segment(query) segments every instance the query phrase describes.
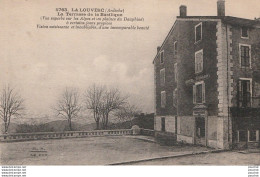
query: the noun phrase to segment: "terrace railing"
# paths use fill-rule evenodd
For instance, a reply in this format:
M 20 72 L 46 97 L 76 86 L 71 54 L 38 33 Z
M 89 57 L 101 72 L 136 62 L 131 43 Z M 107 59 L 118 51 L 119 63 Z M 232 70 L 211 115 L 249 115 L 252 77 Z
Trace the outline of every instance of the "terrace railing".
M 34 140 L 53 139 L 75 138 L 91 137 L 106 136 L 116 136 L 133 135 L 133 129 L 120 129 L 116 130 L 104 130 L 84 131 L 76 131 L 56 132 L 47 132 L 27 133 L 22 133 L 8 134 L 0 135 L 0 141 L 4 142 L 13 141 L 19 141 Z

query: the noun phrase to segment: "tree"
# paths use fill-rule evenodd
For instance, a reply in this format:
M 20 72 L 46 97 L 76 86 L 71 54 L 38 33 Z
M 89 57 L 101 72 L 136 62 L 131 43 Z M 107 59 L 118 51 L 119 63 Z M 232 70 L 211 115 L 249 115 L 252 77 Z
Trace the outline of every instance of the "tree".
M 96 123 L 96 129 L 98 129 L 100 128 L 99 123 L 100 125 L 101 111 L 101 105 L 102 97 L 105 91 L 105 87 L 103 86 L 97 86 L 95 84 L 88 88 L 89 89 L 85 92 L 84 97 L 84 101 L 86 105 L 86 108 L 92 111 L 94 119 Z
M 130 123 L 131 128 L 133 124 L 132 120 L 136 117 L 135 116 L 139 115 L 141 112 L 141 111 L 137 106 L 128 104 L 126 104 L 118 110 L 115 114 L 120 122 L 124 122 L 129 121 Z
M 0 99 L 0 116 L 1 118 L 4 122 L 5 129 L 5 133 L 7 133 L 12 118 L 14 117 L 18 117 L 22 115 L 22 111 L 24 110 L 24 101 L 21 97 L 14 89 L 9 87 L 10 86 L 7 86 L 3 88 Z
M 66 89 L 61 96 L 61 97 L 58 101 L 57 106 L 54 108 L 57 113 L 67 119 L 68 121 L 70 131 L 72 131 L 72 119 L 78 116 L 79 113 L 81 109 L 81 107 L 79 99 L 79 92 L 75 89 L 70 89 L 66 88 Z
M 118 89 L 114 88 L 108 90 L 106 90 L 103 95 L 101 101 L 101 107 L 100 109 L 102 117 L 102 127 L 103 129 L 107 129 L 108 124 L 109 114 L 113 111 L 120 109 L 124 104 L 126 104 L 127 97 L 123 97 Z

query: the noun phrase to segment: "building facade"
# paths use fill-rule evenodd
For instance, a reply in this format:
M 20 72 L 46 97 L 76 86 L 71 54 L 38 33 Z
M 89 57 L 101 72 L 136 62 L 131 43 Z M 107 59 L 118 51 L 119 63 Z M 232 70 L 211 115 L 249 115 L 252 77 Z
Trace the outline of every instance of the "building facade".
M 248 147 L 255 147 L 259 146 L 260 115 L 260 19 L 251 20 L 233 17 L 225 16 L 225 2 L 221 0 L 218 1 L 217 16 L 187 16 L 187 6 L 180 6 L 180 13 L 170 31 L 161 46 L 157 48 L 157 54 L 154 59 L 154 79 L 155 111 L 154 128 L 158 131 L 175 133 L 178 141 L 193 144 L 198 144 L 221 149 Z

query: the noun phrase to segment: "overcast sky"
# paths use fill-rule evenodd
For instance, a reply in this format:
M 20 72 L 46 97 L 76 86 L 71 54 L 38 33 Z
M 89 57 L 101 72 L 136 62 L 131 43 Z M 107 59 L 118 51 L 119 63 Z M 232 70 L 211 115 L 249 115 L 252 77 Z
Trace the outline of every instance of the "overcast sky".
M 162 43 L 174 22 L 176 17 L 179 13 L 179 6 L 182 4 L 187 5 L 188 15 L 216 15 L 217 11 L 216 6 L 216 0 L 126 0 L 72 0 L 24 0 L 0 0 L 0 7 L 0 86 L 9 83 L 19 91 L 26 101 L 27 112 L 33 115 L 42 115 L 51 113 L 50 107 L 54 105 L 59 95 L 65 87 L 77 87 L 82 90 L 94 83 L 117 86 L 125 93 L 131 94 L 131 100 L 139 104 L 143 108 L 144 112 L 153 112 L 153 67 L 152 62 L 156 52 L 156 47 Z M 92 7 L 109 8 L 125 8 L 125 16 L 134 17 L 144 17 L 144 26 L 149 26 L 149 31 L 109 30 L 104 31 L 90 30 L 71 30 L 49 29 L 37 29 L 36 24 L 42 24 L 39 16 L 54 16 L 56 7 L 77 8 L 88 8 Z M 226 0 L 226 15 L 252 19 L 255 17 L 260 17 L 260 5 L 259 0 Z

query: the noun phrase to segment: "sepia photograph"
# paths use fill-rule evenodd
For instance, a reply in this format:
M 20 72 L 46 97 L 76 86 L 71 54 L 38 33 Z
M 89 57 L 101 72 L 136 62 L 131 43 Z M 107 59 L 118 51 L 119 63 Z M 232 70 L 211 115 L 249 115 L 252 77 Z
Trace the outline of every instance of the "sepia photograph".
M 20 177 L 24 177 L 22 171 L 27 166 L 138 166 L 251 166 L 256 172 L 253 177 L 258 177 L 260 162 L 260 5 L 259 0 L 136 0 L 74 0 L 0 0 L 0 7 L 0 119 L 0 163 L 3 175 L 8 176 L 16 168 L 20 169 Z

